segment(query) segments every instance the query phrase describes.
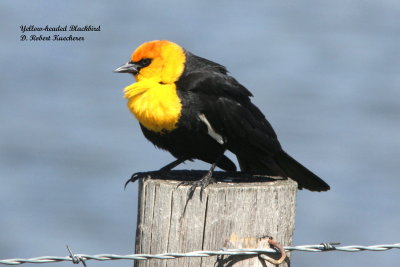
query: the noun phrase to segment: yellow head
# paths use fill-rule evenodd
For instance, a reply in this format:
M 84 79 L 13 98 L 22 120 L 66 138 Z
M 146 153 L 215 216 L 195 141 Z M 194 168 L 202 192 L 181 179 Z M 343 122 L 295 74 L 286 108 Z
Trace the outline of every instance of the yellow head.
M 131 57 L 132 60 L 114 71 L 117 72 L 127 72 L 132 73 L 138 82 L 146 79 L 150 79 L 158 83 L 167 84 L 173 83 L 179 79 L 184 69 L 186 58 L 184 49 L 175 43 L 165 40 L 157 40 L 153 41 L 147 42 L 139 46 L 134 52 Z
M 128 107 L 143 126 L 152 131 L 159 132 L 170 131 L 175 129 L 181 113 L 182 104 L 178 96 L 175 83 L 183 73 L 186 59 L 185 52 L 179 45 L 169 41 L 153 41 L 142 44 L 138 47 L 132 55 L 129 62 L 114 71 L 133 74 L 137 82 L 127 86 L 124 90 L 124 97 L 128 99 Z

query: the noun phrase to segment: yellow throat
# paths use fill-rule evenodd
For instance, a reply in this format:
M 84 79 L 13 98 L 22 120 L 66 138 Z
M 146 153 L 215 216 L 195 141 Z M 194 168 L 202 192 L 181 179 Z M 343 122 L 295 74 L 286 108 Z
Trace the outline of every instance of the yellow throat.
M 128 107 L 142 125 L 148 129 L 156 132 L 160 132 L 164 130 L 170 131 L 176 128 L 177 123 L 181 113 L 181 103 L 176 91 L 175 84 L 161 84 L 152 80 L 144 80 L 126 87 L 124 90 L 125 94 L 124 97 L 128 99 Z
M 128 100 L 128 107 L 142 125 L 148 129 L 156 132 L 171 131 L 177 127 L 177 123 L 181 114 L 182 105 L 178 95 L 175 82 L 179 79 L 184 70 L 186 58 L 184 50 L 178 45 L 172 42 L 164 40 L 162 41 L 157 40 L 149 42 L 143 44 L 137 48 L 131 57 L 131 62 L 138 62 L 143 59 L 150 59 L 151 63 L 145 67 L 141 68 L 135 76 L 137 82 L 125 88 L 125 96 Z

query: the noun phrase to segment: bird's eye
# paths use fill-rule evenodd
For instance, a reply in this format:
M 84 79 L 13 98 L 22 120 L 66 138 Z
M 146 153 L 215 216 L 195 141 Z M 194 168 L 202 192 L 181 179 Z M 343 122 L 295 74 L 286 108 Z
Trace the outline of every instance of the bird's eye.
M 145 58 L 139 61 L 139 62 L 142 67 L 146 67 L 146 66 L 150 65 L 151 61 L 151 59 L 149 58 Z

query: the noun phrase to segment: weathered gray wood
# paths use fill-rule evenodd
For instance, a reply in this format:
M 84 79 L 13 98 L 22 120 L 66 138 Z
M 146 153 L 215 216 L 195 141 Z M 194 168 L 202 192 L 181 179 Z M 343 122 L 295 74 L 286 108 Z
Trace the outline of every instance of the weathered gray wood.
M 139 209 L 136 239 L 136 253 L 154 254 L 172 252 L 188 252 L 202 250 L 218 250 L 222 248 L 269 248 L 265 242 L 259 242 L 258 238 L 265 236 L 271 236 L 283 246 L 291 245 L 294 226 L 295 206 L 297 184 L 291 180 L 282 180 L 265 182 L 245 183 L 231 183 L 225 182 L 209 185 L 206 189 L 201 202 L 200 197 L 200 189 L 196 189 L 194 196 L 188 203 L 184 213 L 189 186 L 181 186 L 177 188 L 179 181 L 169 180 L 148 179 L 139 183 Z M 275 266 L 253 256 L 249 259 L 245 257 L 226 257 L 217 265 L 215 257 L 168 259 L 170 260 L 154 260 L 136 261 L 135 266 L 143 267 L 164 266 L 162 267 L 183 266 L 233 266 L 238 267 Z M 289 266 L 289 261 L 279 266 Z

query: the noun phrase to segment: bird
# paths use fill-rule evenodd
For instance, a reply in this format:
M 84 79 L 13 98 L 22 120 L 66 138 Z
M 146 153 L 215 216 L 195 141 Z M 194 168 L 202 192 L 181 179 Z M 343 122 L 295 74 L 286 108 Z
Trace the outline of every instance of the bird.
M 297 181 L 298 189 L 306 189 L 319 192 L 329 190 L 331 186 L 284 151 L 273 128 L 259 108 L 251 102 L 252 93 L 229 74 L 226 67 L 192 53 L 172 41 L 164 40 L 155 40 L 144 43 L 137 47 L 126 64 L 113 71 L 117 73 L 128 73 L 133 75 L 136 82 L 124 88 L 124 96 L 127 100 L 127 106 L 139 122 L 142 131 L 145 137 L 157 147 L 170 152 L 177 159 L 162 168 L 158 172 L 168 172 L 185 161 L 200 160 L 208 163 L 212 166 L 200 180 L 183 182 L 192 185 L 191 191 L 200 186 L 202 190 L 215 180 L 213 173 L 216 167 L 229 172 L 235 172 L 238 168 L 224 153 L 230 150 L 237 158 L 241 172 L 256 175 L 276 176 Z M 135 173 L 127 183 L 140 178 L 142 173 Z

